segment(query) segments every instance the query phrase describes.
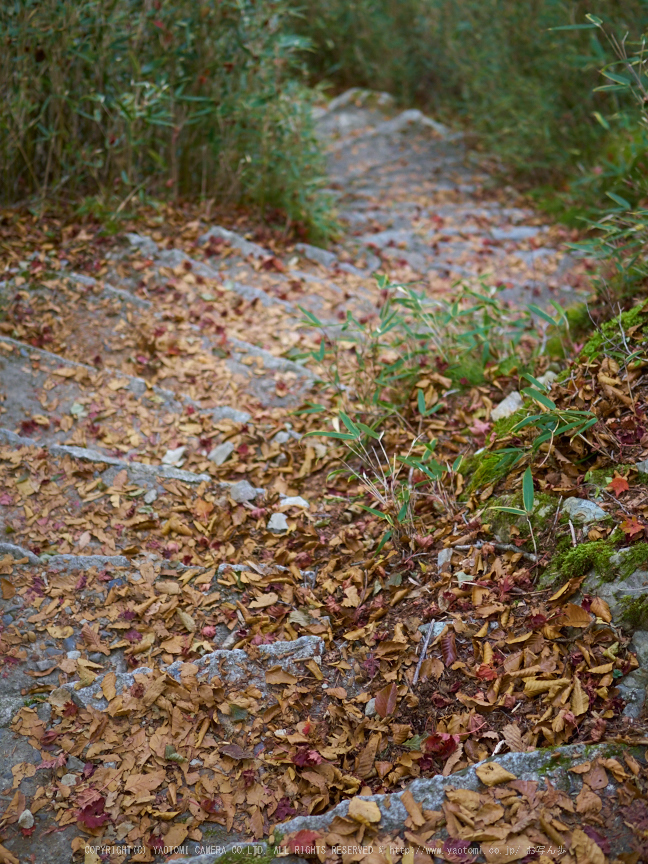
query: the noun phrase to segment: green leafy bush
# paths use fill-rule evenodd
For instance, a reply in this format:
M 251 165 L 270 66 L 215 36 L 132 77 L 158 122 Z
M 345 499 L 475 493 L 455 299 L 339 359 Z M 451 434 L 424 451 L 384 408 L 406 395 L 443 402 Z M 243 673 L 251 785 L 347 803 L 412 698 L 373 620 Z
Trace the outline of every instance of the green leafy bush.
M 363 85 L 390 91 L 404 103 L 416 102 L 439 115 L 462 120 L 482 145 L 535 182 L 544 177 L 566 176 L 579 165 L 598 159 L 609 138 L 617 134 L 604 128 L 606 113 L 617 111 L 623 101 L 610 101 L 608 95 L 592 92 L 599 82 L 599 69 L 612 55 L 608 45 L 597 29 L 567 32 L 558 28 L 585 22 L 585 13 L 603 14 L 615 29 L 640 34 L 646 19 L 646 0 L 533 0 L 356 0 L 297 0 L 303 11 L 299 28 L 316 46 L 308 55 L 313 81 L 329 81 L 336 87 Z M 613 140 L 609 163 L 617 146 Z
M 285 0 L 212 0 L 163 2 L 159 0 L 13 0 L 0 6 L 0 196 L 9 204 L 34 195 L 67 197 L 93 195 L 123 200 L 138 193 L 215 196 L 222 200 L 248 201 L 265 208 L 280 208 L 292 220 L 326 231 L 326 211 L 319 191 L 320 155 L 312 127 L 309 92 L 300 80 L 297 51 L 305 47 L 304 40 L 287 34 L 290 11 Z

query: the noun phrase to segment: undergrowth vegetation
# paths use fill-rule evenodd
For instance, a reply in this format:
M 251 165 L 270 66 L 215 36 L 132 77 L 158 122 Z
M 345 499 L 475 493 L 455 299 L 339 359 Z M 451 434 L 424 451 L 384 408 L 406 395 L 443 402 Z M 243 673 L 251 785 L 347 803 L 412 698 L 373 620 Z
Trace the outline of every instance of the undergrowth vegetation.
M 274 207 L 315 234 L 325 236 L 329 228 L 327 206 L 320 193 L 321 162 L 310 113 L 311 91 L 302 84 L 297 51 L 304 48 L 303 40 L 289 34 L 290 8 L 285 0 L 256 3 L 251 0 L 194 3 L 133 0 L 18 0 L 0 5 L 0 199 L 9 204 L 31 197 L 77 203 L 85 196 L 85 209 L 101 214 L 119 212 L 136 196 L 189 196 L 252 204 L 267 212 Z
M 648 5 L 642 0 L 577 0 L 541 0 L 532 4 L 511 0 L 363 0 L 349 4 L 346 0 L 302 0 L 301 33 L 313 41 L 309 62 L 313 81 L 327 81 L 340 88 L 359 84 L 391 92 L 407 104 L 415 101 L 432 112 L 463 121 L 484 148 L 496 153 L 520 173 L 536 181 L 569 174 L 576 166 L 604 158 L 600 174 L 591 175 L 600 185 L 618 183 L 614 168 L 623 164 L 626 173 L 637 160 L 644 139 L 634 126 L 605 119 L 625 105 L 623 99 L 592 92 L 599 82 L 599 69 L 613 56 L 607 42 L 596 29 L 567 32 L 562 28 L 585 23 L 586 12 L 603 15 L 614 31 L 642 34 Z

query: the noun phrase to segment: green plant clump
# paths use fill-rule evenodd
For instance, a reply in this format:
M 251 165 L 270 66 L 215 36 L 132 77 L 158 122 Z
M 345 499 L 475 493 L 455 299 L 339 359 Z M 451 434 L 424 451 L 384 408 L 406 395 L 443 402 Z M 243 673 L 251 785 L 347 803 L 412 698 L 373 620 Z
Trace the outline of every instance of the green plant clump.
M 618 571 L 621 578 L 626 579 L 636 571 L 642 569 L 648 562 L 648 543 L 644 542 L 640 542 L 622 551 L 624 552 L 618 555 L 620 562 L 618 565 Z
M 299 54 L 307 47 L 304 40 L 289 33 L 292 14 L 288 0 L 217 0 L 165 2 L 142 0 L 14 0 L 0 5 L 0 199 L 9 204 L 29 198 L 68 200 L 82 196 L 96 196 L 95 209 L 109 202 L 127 202 L 138 195 L 190 196 L 256 204 L 265 211 L 275 209 L 316 232 L 328 230 L 325 204 L 320 193 L 321 160 L 310 109 L 311 94 L 301 81 Z
M 610 558 L 614 553 L 614 547 L 608 540 L 595 540 L 575 546 L 556 556 L 553 563 L 556 570 L 567 580 L 584 576 L 594 569 L 601 578 L 605 579 L 612 569 Z
M 605 322 L 586 342 L 581 352 L 583 357 L 591 361 L 597 360 L 605 355 L 612 356 L 622 348 L 624 339 L 630 328 L 644 328 L 648 323 L 648 301 L 644 301 Z
M 633 630 L 641 628 L 648 620 L 648 596 L 645 595 L 633 598 L 627 596 L 621 598 L 619 602 L 622 609 L 621 614 L 621 618 L 626 625 Z

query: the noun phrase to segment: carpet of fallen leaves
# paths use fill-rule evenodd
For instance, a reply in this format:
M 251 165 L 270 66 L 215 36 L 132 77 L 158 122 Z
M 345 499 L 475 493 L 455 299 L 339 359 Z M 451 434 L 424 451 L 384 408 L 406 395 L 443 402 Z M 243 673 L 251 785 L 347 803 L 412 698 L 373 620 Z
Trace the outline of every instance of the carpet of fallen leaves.
M 317 424 L 307 415 L 288 415 L 286 407 L 262 408 L 217 356 L 200 354 L 186 324 L 197 322 L 211 335 L 271 327 L 286 349 L 314 347 L 314 335 L 297 329 L 281 306 L 268 315 L 187 271 L 161 272 L 141 257 L 120 269 L 122 281 L 135 271 L 134 292 L 154 300 L 165 326 L 144 310 L 117 319 L 113 333 L 94 323 L 122 303 L 50 276 L 36 292 L 17 292 L 2 329 L 6 336 L 89 364 L 93 369 L 50 368 L 37 352 L 24 361 L 37 380 L 46 413 L 26 419 L 17 431 L 36 440 L 53 425 L 64 443 L 99 448 L 108 455 L 159 463 L 169 451 L 185 446 L 184 468 L 210 476 L 198 484 L 166 479 L 153 507 L 141 503 L 147 491 L 119 469 L 107 486 L 94 465 L 30 445 L 0 447 L 0 501 L 7 538 L 36 553 L 125 555 L 135 563 L 70 572 L 27 567 L 7 556 L 0 563 L 2 597 L 23 596 L 35 613 L 2 628 L 0 650 L 7 670 L 48 635 L 60 645 L 75 636 L 80 657 L 53 660 L 52 668 L 34 672 L 29 698 L 50 700 L 56 724 L 41 721 L 33 704 L 20 710 L 13 727 L 42 754 L 42 763 L 14 768 L 15 783 L 42 770 L 42 783 L 29 806 L 32 814 L 49 807 L 59 826 L 78 825 L 77 851 L 95 836 L 144 845 L 132 861 L 154 861 L 157 849 L 203 839 L 214 825 L 262 839 L 289 816 L 321 812 L 350 797 L 355 809 L 332 825 L 327 846 L 377 844 L 397 851 L 343 856 L 344 862 L 423 864 L 429 853 L 406 851 L 405 841 L 425 850 L 446 829 L 441 858 L 459 862 L 477 861 L 476 844 L 488 861 L 521 860 L 534 848 L 570 847 L 570 853 L 545 851 L 528 860 L 604 861 L 610 795 L 601 797 L 609 772 L 621 785 L 616 793 L 625 821 L 645 838 L 646 769 L 630 756 L 573 766 L 585 783 L 575 803 L 556 790 L 510 776 L 482 776 L 485 791 L 448 790 L 442 812 L 423 811 L 411 796 L 403 798 L 410 817 L 404 838 L 381 836 L 374 808 L 356 796 L 398 790 L 411 778 L 450 775 L 493 754 L 578 742 L 641 740 L 642 724 L 628 725 L 615 684 L 638 664 L 602 598 L 578 595 L 582 578 L 542 590 L 535 585 L 566 525 L 547 525 L 536 561 L 524 530 L 512 526 L 508 544 L 493 538 L 487 507 L 491 496 L 520 490 L 521 471 L 465 496 L 460 476 L 445 491 L 449 509 L 424 499 L 417 516 L 426 527 L 405 544 L 376 551 L 384 526 L 359 505 L 375 503 L 360 482 L 327 475 L 345 454 L 343 448 L 302 436 Z M 631 544 L 647 536 L 648 493 L 632 468 L 614 468 L 648 457 L 648 429 L 643 413 L 648 391 L 641 366 L 624 377 L 615 361 L 573 359 L 567 377 L 549 394 L 561 408 L 593 409 L 600 420 L 586 436 L 540 449 L 534 473 L 536 489 L 562 497 L 588 497 L 586 470 L 609 469 L 614 476 L 605 491 L 604 507 Z M 446 396 L 442 378 L 436 389 L 444 406 L 424 428 L 437 439 L 440 459 L 468 456 L 480 447 L 525 446 L 533 430 L 495 442 L 489 412 L 518 382 L 512 376 Z M 230 403 L 254 413 L 254 424 L 209 421 L 189 405 L 161 415 L 128 389 L 119 372 L 187 393 L 202 409 Z M 263 661 L 261 647 L 316 636 L 324 650 L 286 668 Z M 78 248 L 66 249 L 69 266 L 105 275 L 111 259 L 77 234 Z M 198 660 L 219 647 L 245 649 L 239 675 L 226 668 L 205 677 Z M 242 479 L 268 490 L 261 504 L 235 501 L 214 482 Z M 261 266 L 268 291 L 291 301 L 300 296 L 300 284 L 275 289 L 280 258 Z M 100 676 L 98 707 L 80 703 L 63 684 L 77 679 L 86 688 Z M 110 656 L 122 656 L 134 683 L 118 693 Z M 61 783 L 67 755 L 82 757 L 85 767 L 73 786 Z M 605 524 L 574 530 L 574 543 L 608 537 L 614 530 Z M 410 445 L 412 436 L 396 427 L 384 437 L 390 453 Z M 523 855 L 490 854 L 490 844 L 513 835 Z M 288 533 L 277 536 L 266 529 L 269 514 L 278 510 L 288 516 Z M 69 391 L 76 413 L 57 414 L 57 394 L 79 385 L 84 392 Z M 0 824 L 13 825 L 26 805 L 19 790 Z M 218 466 L 206 454 L 223 441 L 232 443 L 230 459 Z M 306 497 L 311 508 L 281 505 L 280 494 Z M 39 686 L 38 676 L 59 673 L 59 687 Z M 289 419 L 293 434 L 280 445 L 273 439 Z M 291 390 L 284 373 L 275 383 L 278 398 Z M 640 327 L 628 336 L 635 350 L 645 345 Z M 304 835 L 291 841 L 298 851 L 318 838 Z M 198 227 L 188 227 L 184 238 L 191 249 Z M 0 349 L 7 358 L 16 348 L 0 338 Z M 166 670 L 180 660 L 177 678 Z M 451 549 L 442 568 L 437 554 Z

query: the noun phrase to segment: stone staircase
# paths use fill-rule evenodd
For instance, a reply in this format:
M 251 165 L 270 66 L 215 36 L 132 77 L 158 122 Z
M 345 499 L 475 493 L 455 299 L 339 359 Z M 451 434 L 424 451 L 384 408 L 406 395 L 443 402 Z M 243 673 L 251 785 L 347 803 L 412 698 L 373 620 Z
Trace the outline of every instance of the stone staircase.
M 164 855 L 132 853 L 107 859 L 85 852 L 76 818 L 55 820 L 71 791 L 90 774 L 114 806 L 117 782 L 137 773 L 141 733 L 132 728 L 125 744 L 110 740 L 111 719 L 167 711 L 175 734 L 179 714 L 194 711 L 195 743 L 209 735 L 209 698 L 201 688 L 215 674 L 222 680 L 221 702 L 246 688 L 249 710 L 276 704 L 279 683 L 307 673 L 334 687 L 354 685 L 325 659 L 333 646 L 329 618 L 294 615 L 294 640 L 241 649 L 237 632 L 254 611 L 242 607 L 242 575 L 307 593 L 313 574 L 293 564 L 287 569 L 256 558 L 255 543 L 244 550 L 245 565 L 228 566 L 239 519 L 252 520 L 263 533 L 273 515 L 300 511 L 294 496 L 265 486 L 264 465 L 305 458 L 289 412 L 310 394 L 317 378 L 299 358 L 318 344 L 299 307 L 310 311 L 334 330 L 350 311 L 359 317 L 375 314 L 380 293 L 371 275 L 380 270 L 401 281 L 420 280 L 431 295 L 447 295 L 455 280 L 491 274 L 512 302 L 570 298 L 579 291 L 580 264 L 561 250 L 555 230 L 539 224 L 533 212 L 506 204 L 505 193 L 484 192 L 489 178 L 467 161 L 461 137 L 413 110 L 398 114 L 389 96 L 353 90 L 321 109 L 318 125 L 329 152 L 330 186 L 346 231 L 331 251 L 299 243 L 283 260 L 241 234 L 212 224 L 196 225 L 171 244 L 153 236 L 127 234 L 113 251 L 102 279 L 67 271 L 55 255 L 42 255 L 38 279 L 27 266 L 1 275 L 0 294 L 8 312 L 0 326 L 0 515 L 1 635 L 5 663 L 0 678 L 0 758 L 3 861 L 67 863 L 73 860 L 163 861 Z M 137 847 L 136 824 L 155 825 L 151 791 L 130 797 L 130 816 L 105 830 L 98 845 Z M 191 815 L 172 836 L 192 855 L 216 841 L 220 847 L 239 839 L 234 803 L 224 826 L 214 822 L 210 842 Z M 219 770 L 197 757 L 188 764 L 175 762 L 174 791 L 182 781 L 189 787 Z M 160 622 L 153 642 L 142 639 L 136 625 L 151 625 L 154 614 Z M 149 765 L 163 765 L 169 744 L 161 740 L 162 751 L 148 748 Z M 79 715 L 94 718 L 90 737 L 74 725 Z M 47 768 L 48 754 L 58 749 L 64 757 Z M 221 712 L 223 735 L 236 721 Z M 189 650 L 203 657 L 189 665 L 182 660 Z M 186 858 L 196 864 L 215 860 L 210 855 Z M 256 453 L 251 463 L 231 454 Z M 116 617 L 120 602 L 127 617 Z

